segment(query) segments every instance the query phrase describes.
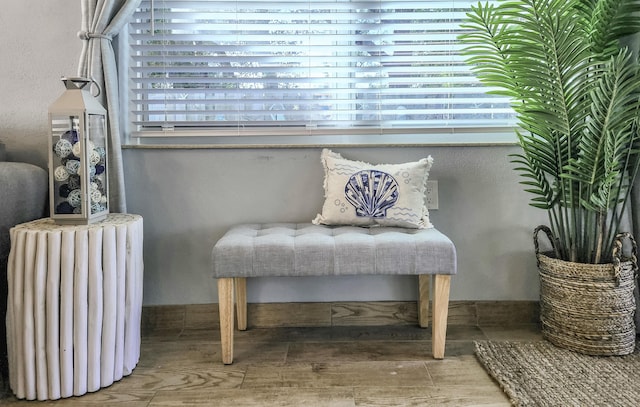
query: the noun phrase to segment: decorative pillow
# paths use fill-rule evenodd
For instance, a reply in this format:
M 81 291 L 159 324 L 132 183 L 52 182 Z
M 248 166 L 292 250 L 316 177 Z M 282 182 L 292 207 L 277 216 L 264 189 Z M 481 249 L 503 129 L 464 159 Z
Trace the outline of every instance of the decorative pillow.
M 414 228 L 429 228 L 434 226 L 430 223 L 428 211 L 425 205 L 425 197 L 426 183 L 433 160 L 431 156 L 412 162 L 401 164 L 381 164 L 377 165 L 345 159 L 339 154 L 324 148 L 321 157 L 325 172 L 324 186 L 325 198 L 321 213 L 313 220 L 313 224 L 371 226 L 375 225 Z

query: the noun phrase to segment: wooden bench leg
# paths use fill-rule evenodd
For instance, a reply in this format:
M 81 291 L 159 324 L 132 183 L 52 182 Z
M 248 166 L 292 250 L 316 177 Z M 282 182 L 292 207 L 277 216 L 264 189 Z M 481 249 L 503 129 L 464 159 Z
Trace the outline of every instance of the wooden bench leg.
M 430 293 L 430 289 L 431 275 L 418 275 L 419 282 L 418 305 L 418 318 L 419 326 L 423 328 L 427 328 L 429 324 L 429 311 Z
M 433 357 L 436 359 L 444 359 L 447 324 L 450 287 L 450 275 L 435 275 L 434 290 L 433 318 L 432 337 L 432 347 Z
M 221 337 L 221 350 L 222 362 L 225 364 L 231 364 L 233 361 L 233 337 L 234 331 L 233 294 L 234 278 L 220 278 L 218 281 L 219 314 Z
M 235 290 L 237 321 L 238 329 L 242 331 L 247 330 L 247 308 L 246 285 L 246 278 L 235 278 Z

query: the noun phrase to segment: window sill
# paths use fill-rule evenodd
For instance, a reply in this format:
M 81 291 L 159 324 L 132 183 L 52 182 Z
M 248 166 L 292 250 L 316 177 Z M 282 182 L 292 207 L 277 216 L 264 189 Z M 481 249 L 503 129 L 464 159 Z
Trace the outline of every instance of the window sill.
M 360 135 L 268 136 L 207 136 L 167 135 L 159 132 L 141 137 L 132 138 L 131 142 L 123 144 L 122 148 L 135 149 L 211 149 L 264 148 L 306 148 L 329 147 L 410 147 L 433 146 L 493 146 L 514 145 L 518 142 L 514 130 L 500 130 L 452 133 L 412 134 L 373 135 Z

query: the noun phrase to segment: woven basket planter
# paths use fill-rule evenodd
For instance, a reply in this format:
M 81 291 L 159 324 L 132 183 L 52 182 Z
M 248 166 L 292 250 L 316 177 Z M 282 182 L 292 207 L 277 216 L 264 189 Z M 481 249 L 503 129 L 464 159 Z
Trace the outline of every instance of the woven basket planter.
M 534 233 L 534 239 L 540 279 L 540 309 L 543 337 L 555 345 L 589 355 L 624 355 L 632 353 L 635 348 L 636 331 L 634 317 L 636 310 L 636 304 L 634 294 L 637 267 L 635 242 L 630 234 L 622 234 L 617 237 L 613 255 L 614 261 L 608 264 L 592 264 L 576 263 L 557 259 L 550 253 L 538 253 L 537 233 L 541 230 L 548 234 L 549 240 L 553 242 L 550 230 L 543 226 L 539 226 Z M 623 238 L 629 239 L 633 247 L 631 259 L 621 259 Z

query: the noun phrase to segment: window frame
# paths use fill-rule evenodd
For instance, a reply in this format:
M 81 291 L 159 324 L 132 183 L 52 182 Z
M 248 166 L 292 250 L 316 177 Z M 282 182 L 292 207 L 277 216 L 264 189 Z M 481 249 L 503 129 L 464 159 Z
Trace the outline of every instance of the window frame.
M 300 128 L 301 131 L 291 131 L 284 135 L 239 135 L 232 132 L 224 134 L 204 128 L 197 129 L 137 130 L 133 124 L 134 114 L 130 105 L 129 54 L 129 27 L 127 23 L 120 34 L 113 41 L 116 51 L 119 76 L 120 93 L 123 140 L 122 144 L 124 148 L 290 148 L 321 147 L 352 147 L 435 146 L 500 146 L 517 144 L 516 126 L 481 127 L 462 127 L 426 128 L 412 133 L 387 131 L 383 133 L 372 131 L 349 132 L 338 129 L 330 134 L 313 135 Z

